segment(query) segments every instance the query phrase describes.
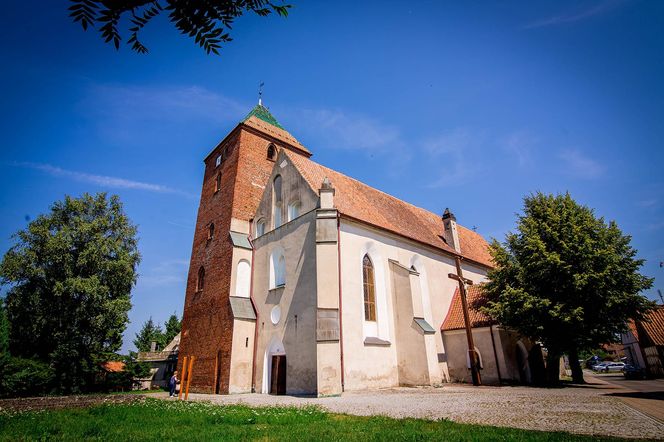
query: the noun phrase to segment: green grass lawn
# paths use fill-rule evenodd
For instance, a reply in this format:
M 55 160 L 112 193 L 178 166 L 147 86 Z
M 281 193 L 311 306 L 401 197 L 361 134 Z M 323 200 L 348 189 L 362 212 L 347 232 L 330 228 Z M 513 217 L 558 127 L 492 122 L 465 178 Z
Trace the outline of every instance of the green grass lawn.
M 413 440 L 464 441 L 490 440 L 529 441 L 563 441 L 618 440 L 570 435 L 565 433 L 550 433 L 454 423 L 450 421 L 430 421 L 415 419 L 400 420 L 384 417 L 361 417 L 326 413 L 317 408 L 252 408 L 240 405 L 222 406 L 206 403 L 144 398 L 128 404 L 105 404 L 88 408 L 16 413 L 0 412 L 0 440 L 188 440 L 313 440 L 317 441 L 362 440 Z

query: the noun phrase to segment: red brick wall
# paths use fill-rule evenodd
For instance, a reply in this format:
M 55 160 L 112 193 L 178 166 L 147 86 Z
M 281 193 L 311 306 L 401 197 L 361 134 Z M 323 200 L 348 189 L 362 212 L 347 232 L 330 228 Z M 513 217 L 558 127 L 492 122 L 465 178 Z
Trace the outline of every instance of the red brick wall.
M 178 366 L 181 374 L 183 356 L 195 356 L 194 368 L 190 391 L 214 393 L 215 366 L 217 355 L 221 351 L 221 393 L 228 393 L 233 319 L 229 301 L 232 260 L 232 246 L 229 236 L 231 217 L 248 221 L 253 218 L 274 163 L 267 159 L 267 149 L 272 139 L 240 126 L 207 158 L 194 236 L 186 292 Z M 199 267 L 205 267 L 205 285 L 201 292 L 196 291 Z M 212 221 L 215 225 L 215 237 L 211 240 L 207 239 L 208 226 Z M 221 189 L 215 193 L 215 182 L 218 171 L 222 173 Z M 224 159 L 219 167 L 215 167 L 216 157 L 223 152 Z

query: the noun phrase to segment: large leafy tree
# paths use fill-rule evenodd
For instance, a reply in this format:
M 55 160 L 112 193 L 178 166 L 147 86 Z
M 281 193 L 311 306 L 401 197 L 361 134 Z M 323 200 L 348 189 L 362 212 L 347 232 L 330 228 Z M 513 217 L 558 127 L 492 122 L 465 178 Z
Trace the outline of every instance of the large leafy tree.
M 230 34 L 235 19 L 250 11 L 260 16 L 266 16 L 274 12 L 279 16 L 286 17 L 291 6 L 287 4 L 276 4 L 269 0 L 71 0 L 70 15 L 75 22 L 79 22 L 84 30 L 96 27 L 106 43 L 112 42 L 118 50 L 122 39 L 120 25 L 123 16 L 130 20 L 127 43 L 138 53 L 147 53 L 148 49 L 139 38 L 139 34 L 152 19 L 163 13 L 168 14 L 168 19 L 181 33 L 189 36 L 208 53 L 218 54 L 222 44 L 232 41 Z
M 9 360 L 10 355 L 9 352 L 9 325 L 4 305 L 4 300 L 0 298 L 0 385 L 2 385 L 2 379 L 4 372 L 4 368 Z
M 94 196 L 86 194 L 79 198 L 66 197 L 52 205 L 49 213 L 41 215 L 13 236 L 14 244 L 5 255 L 0 265 L 0 282 L 9 285 L 6 300 L 7 315 L 10 323 L 9 343 L 12 356 L 36 359 L 49 364 L 55 370 L 57 387 L 63 393 L 80 391 L 91 387 L 101 361 L 120 348 L 130 309 L 130 291 L 136 280 L 136 268 L 140 259 L 137 247 L 136 228 L 127 217 L 118 196 L 107 197 L 104 192 Z
M 583 383 L 583 375 L 577 358 L 580 350 L 598 347 L 602 343 L 614 341 L 618 333 L 625 330 L 629 319 L 641 319 L 653 304 L 638 292 L 650 287 L 653 281 L 638 272 L 644 261 L 636 258 L 636 250 L 630 246 L 630 237 L 623 234 L 614 221 L 608 223 L 594 215 L 593 210 L 574 201 L 569 193 L 555 196 L 538 193 L 524 198 L 524 213 L 519 216 L 516 232 L 508 234 L 504 243 L 492 242 L 491 252 L 496 265 L 495 269 L 489 272 L 489 282 L 486 287 L 488 301 L 483 310 L 504 325 L 514 329 L 526 336 L 542 342 L 549 352 L 548 381 L 557 384 L 559 374 L 557 361 L 562 354 L 568 353 L 575 381 Z

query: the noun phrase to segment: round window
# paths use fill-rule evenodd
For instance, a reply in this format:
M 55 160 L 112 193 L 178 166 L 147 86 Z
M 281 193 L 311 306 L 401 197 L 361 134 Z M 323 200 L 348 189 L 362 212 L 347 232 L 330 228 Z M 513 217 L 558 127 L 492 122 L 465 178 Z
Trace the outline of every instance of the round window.
M 281 310 L 280 306 L 277 305 L 272 308 L 270 317 L 273 324 L 275 325 L 279 323 L 281 315 Z

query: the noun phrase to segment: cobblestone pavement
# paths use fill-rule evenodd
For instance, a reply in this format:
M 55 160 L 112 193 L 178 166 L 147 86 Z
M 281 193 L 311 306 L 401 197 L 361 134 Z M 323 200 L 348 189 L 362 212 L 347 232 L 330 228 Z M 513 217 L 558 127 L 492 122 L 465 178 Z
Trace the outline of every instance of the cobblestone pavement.
M 621 374 L 596 374 L 586 373 L 585 377 L 588 382 L 592 382 L 598 384 L 598 388 L 604 389 L 606 394 L 616 397 L 636 409 L 664 423 L 664 379 L 659 379 L 637 380 L 632 379 L 628 380 Z
M 410 417 L 433 419 L 445 418 L 460 422 L 547 431 L 563 431 L 575 433 L 613 436 L 664 439 L 664 424 L 636 410 L 615 397 L 606 395 L 607 391 L 594 385 L 553 389 L 522 387 L 476 387 L 457 385 L 449 385 L 439 388 L 400 388 L 385 390 L 361 392 L 346 392 L 342 396 L 321 398 L 265 395 L 258 394 L 222 395 L 189 394 L 189 400 L 202 400 L 222 404 L 244 404 L 252 406 L 292 405 L 296 406 L 317 405 L 332 412 L 359 415 L 385 415 L 397 418 Z

